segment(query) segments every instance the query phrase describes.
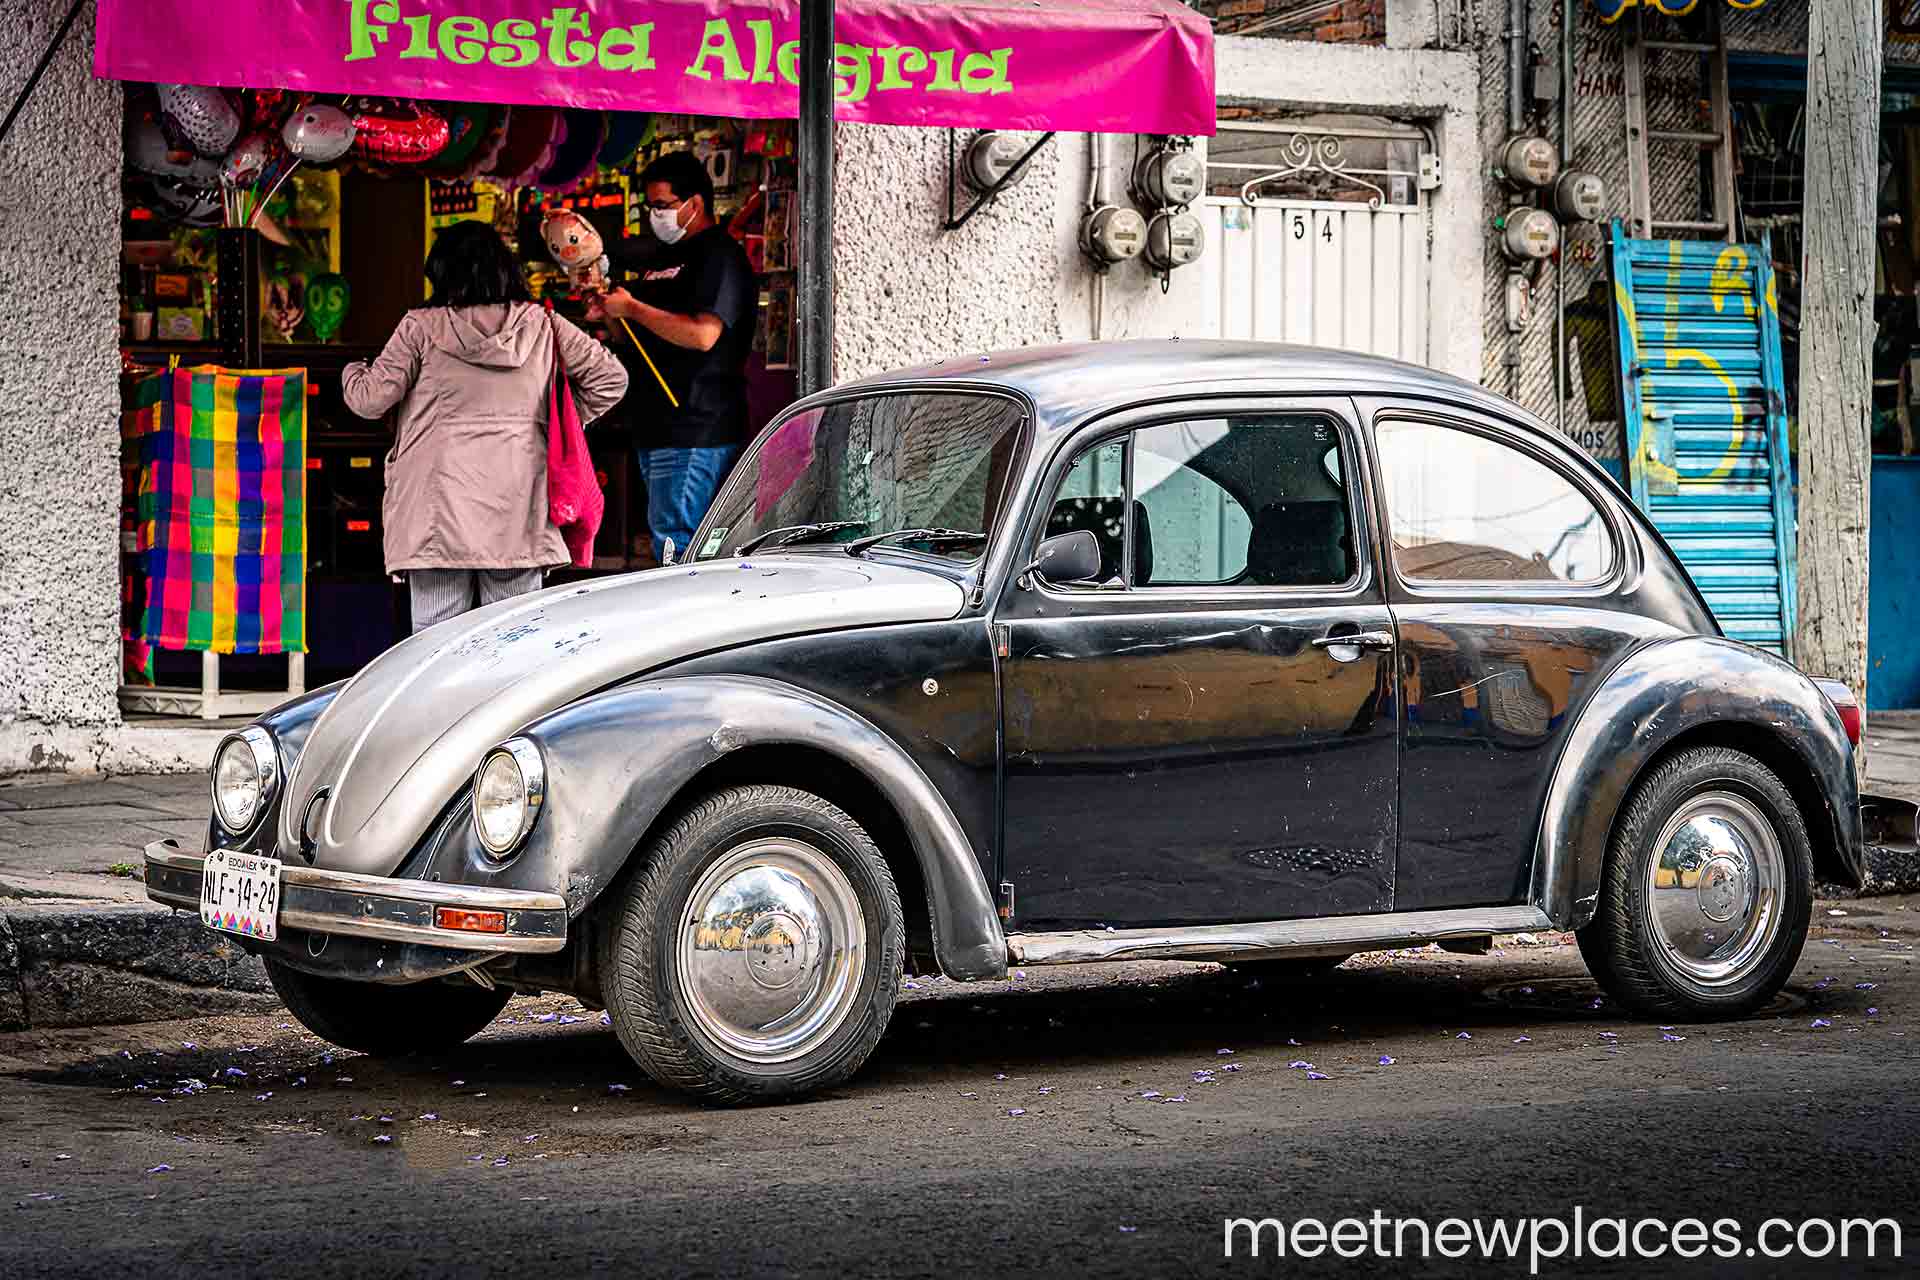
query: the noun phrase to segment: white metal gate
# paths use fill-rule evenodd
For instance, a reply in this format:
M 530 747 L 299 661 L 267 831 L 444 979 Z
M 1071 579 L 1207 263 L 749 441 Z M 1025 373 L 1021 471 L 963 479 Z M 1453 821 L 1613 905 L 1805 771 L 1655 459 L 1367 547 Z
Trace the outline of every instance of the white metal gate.
M 1206 228 L 1210 250 L 1204 257 L 1203 305 L 1209 337 L 1294 342 L 1342 348 L 1425 364 L 1428 348 L 1428 248 L 1423 208 L 1333 201 L 1259 202 L 1252 206 L 1232 197 L 1210 197 L 1195 207 Z

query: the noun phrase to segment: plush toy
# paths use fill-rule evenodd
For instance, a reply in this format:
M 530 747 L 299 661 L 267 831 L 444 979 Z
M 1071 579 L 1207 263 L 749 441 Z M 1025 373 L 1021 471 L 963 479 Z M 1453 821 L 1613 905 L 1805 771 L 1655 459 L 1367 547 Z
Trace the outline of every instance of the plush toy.
M 580 292 L 600 292 L 606 289 L 610 264 L 601 235 L 588 219 L 573 210 L 556 209 L 549 212 L 541 223 L 541 234 L 552 258 L 567 271 L 571 287 Z

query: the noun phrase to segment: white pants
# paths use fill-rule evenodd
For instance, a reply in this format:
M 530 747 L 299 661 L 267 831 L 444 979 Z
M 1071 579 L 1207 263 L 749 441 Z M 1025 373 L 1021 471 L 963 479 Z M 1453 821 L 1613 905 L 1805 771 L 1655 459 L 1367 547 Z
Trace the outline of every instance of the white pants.
M 542 586 L 544 570 L 538 568 L 525 569 L 413 569 L 406 572 L 411 598 L 412 630 L 416 633 L 474 608 L 537 590 Z

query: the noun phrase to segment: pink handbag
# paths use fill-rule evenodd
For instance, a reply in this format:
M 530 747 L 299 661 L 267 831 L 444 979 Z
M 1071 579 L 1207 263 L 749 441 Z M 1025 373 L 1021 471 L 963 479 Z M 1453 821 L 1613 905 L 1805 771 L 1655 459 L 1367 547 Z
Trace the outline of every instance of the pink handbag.
M 595 537 L 604 516 L 605 503 L 566 374 L 556 332 L 553 337 L 553 375 L 549 390 L 548 459 L 549 518 L 560 530 L 575 568 L 591 568 Z

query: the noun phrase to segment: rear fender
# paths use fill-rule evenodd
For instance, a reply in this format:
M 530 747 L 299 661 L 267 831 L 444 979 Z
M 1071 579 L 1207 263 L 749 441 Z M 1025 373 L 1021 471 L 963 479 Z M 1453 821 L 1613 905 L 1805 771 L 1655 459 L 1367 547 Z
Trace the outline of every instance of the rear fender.
M 1581 712 L 1558 761 L 1541 819 L 1532 889 L 1532 901 L 1559 927 L 1579 929 L 1594 917 L 1612 824 L 1633 786 L 1649 764 L 1684 735 L 1718 727 L 1765 734 L 1804 766 L 1805 777 L 1784 779 L 1799 795 L 1816 794 L 1824 811 L 1807 813 L 1809 831 L 1817 846 L 1828 844 L 1856 883 L 1863 874 L 1861 820 L 1852 748 L 1837 711 L 1809 677 L 1775 656 L 1719 637 L 1687 636 L 1654 642 L 1632 653 L 1610 672 Z

